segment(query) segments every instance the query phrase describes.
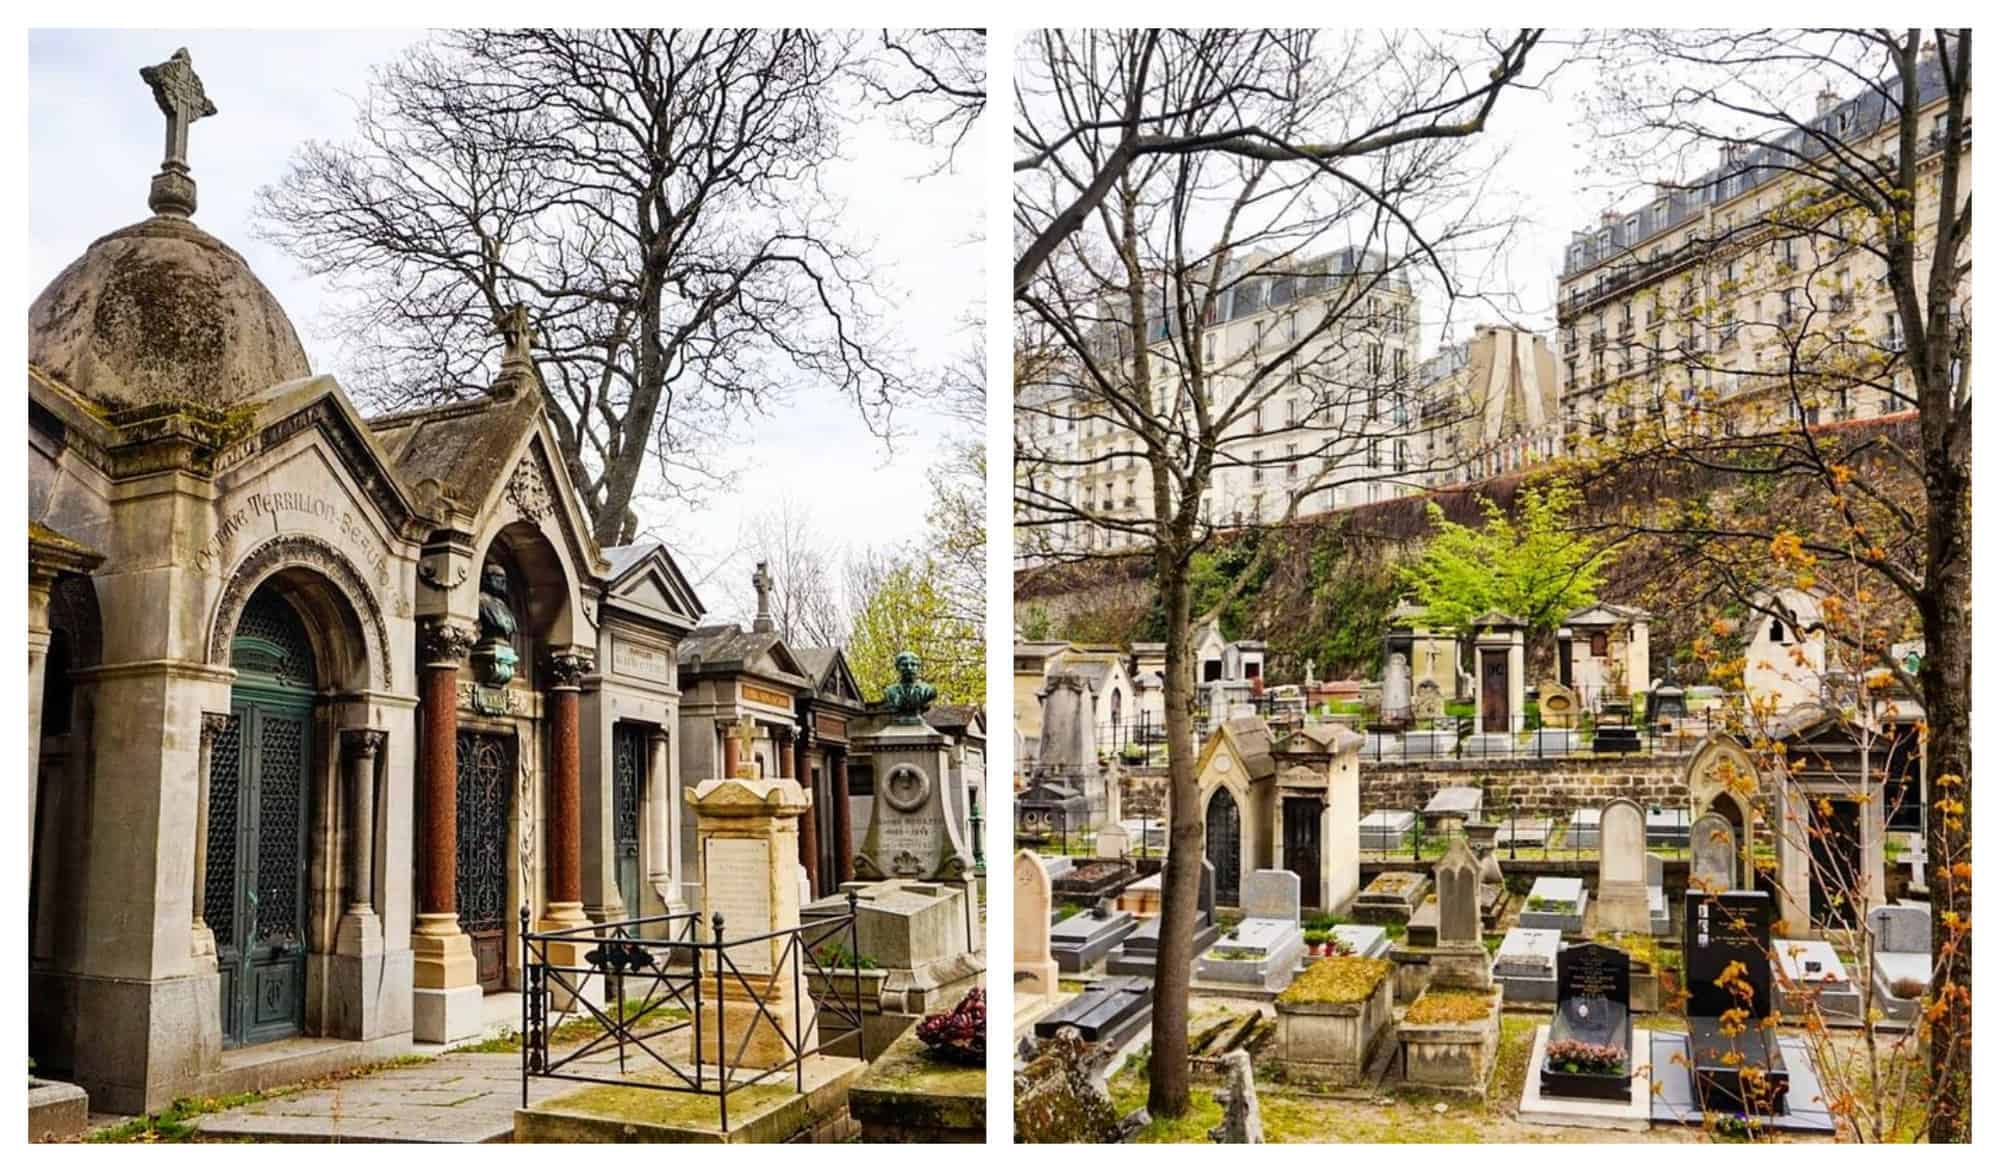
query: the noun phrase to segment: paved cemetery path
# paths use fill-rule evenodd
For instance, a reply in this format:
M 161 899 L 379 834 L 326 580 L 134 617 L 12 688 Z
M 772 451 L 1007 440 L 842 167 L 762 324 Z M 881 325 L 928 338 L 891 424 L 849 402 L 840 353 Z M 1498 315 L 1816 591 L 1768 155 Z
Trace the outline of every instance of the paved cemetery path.
M 197 1138 L 210 1141 L 246 1140 L 343 1142 L 504 1142 L 512 1137 L 513 1113 L 521 1102 L 519 1053 L 450 1052 L 427 1063 L 394 1067 L 313 1087 L 202 1117 L 197 1123 Z M 531 1080 L 530 1102 L 575 1090 L 575 1084 L 555 1080 Z

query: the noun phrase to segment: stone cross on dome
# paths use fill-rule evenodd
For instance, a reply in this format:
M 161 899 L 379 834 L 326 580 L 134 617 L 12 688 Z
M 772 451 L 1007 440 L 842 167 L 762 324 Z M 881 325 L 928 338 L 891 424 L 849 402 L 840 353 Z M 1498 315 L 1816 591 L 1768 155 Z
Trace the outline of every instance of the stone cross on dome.
M 196 208 L 195 184 L 189 175 L 187 156 L 188 131 L 192 122 L 219 112 L 207 96 L 202 81 L 194 71 L 188 51 L 183 46 L 162 64 L 140 68 L 140 77 L 148 84 L 167 123 L 162 169 L 153 179 L 149 194 L 149 205 L 156 214 L 190 216 Z
M 776 629 L 770 606 L 770 595 L 774 583 L 768 572 L 768 562 L 759 561 L 756 566 L 752 581 L 757 597 L 757 610 L 752 630 L 766 632 Z

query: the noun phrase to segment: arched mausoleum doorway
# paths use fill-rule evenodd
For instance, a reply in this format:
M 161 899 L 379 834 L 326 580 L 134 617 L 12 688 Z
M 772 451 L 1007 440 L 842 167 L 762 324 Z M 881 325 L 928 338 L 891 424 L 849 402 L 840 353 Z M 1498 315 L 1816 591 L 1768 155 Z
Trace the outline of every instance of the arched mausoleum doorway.
M 1240 903 L 1242 864 L 1240 809 L 1234 795 L 1227 786 L 1218 786 L 1209 799 L 1205 814 L 1205 855 L 1215 869 L 1215 898 L 1218 905 L 1234 907 Z
M 216 940 L 224 1046 L 229 1048 L 303 1033 L 309 920 L 308 887 L 316 745 L 313 725 L 319 667 L 305 623 L 275 582 L 266 581 L 250 596 L 230 640 L 230 665 L 238 674 L 231 690 L 228 720 L 212 744 L 203 915 Z

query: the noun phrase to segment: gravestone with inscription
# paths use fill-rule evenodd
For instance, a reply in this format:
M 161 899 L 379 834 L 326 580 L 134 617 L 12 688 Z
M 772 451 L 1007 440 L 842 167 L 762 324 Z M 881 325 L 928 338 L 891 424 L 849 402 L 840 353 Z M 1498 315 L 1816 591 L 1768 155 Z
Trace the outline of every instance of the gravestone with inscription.
M 721 979 L 721 1023 L 713 1000 L 704 1003 L 699 1061 L 770 1069 L 796 1050 L 817 1048 L 817 1023 L 810 998 L 795 1001 L 793 990 L 804 982 L 794 969 L 801 963 L 790 932 L 801 923 L 797 870 L 799 817 L 811 811 L 811 798 L 793 778 L 735 778 L 704 781 L 686 797 L 697 822 L 697 842 L 702 875 L 701 926 L 712 940 L 719 919 L 721 939 L 734 970 Z M 730 939 L 744 939 L 746 943 L 730 946 Z
M 898 656 L 899 682 L 891 685 L 883 700 L 897 715 L 879 730 L 856 739 L 855 752 L 871 755 L 876 779 L 871 820 L 865 838 L 854 858 L 853 871 L 858 879 L 914 879 L 932 881 L 964 881 L 972 871 L 972 860 L 961 828 L 949 811 L 968 808 L 964 800 L 948 800 L 944 790 L 953 777 L 949 762 L 952 739 L 926 725 L 921 713 L 929 704 L 928 685 L 916 678 L 916 657 L 905 651 Z
M 1017 992 L 1050 997 L 1057 991 L 1057 965 L 1051 952 L 1050 929 L 1051 901 L 1050 879 L 1038 856 L 1025 849 L 1016 853 L 1014 869 L 1013 979 Z
M 1630 1010 L 1630 962 L 1626 954 L 1614 948 L 1591 942 L 1565 947 L 1556 957 L 1556 1014 L 1552 1020 L 1539 1079 L 1544 1097 L 1599 1099 L 1618 1102 L 1629 1100 L 1633 1061 L 1633 1025 Z
M 1762 891 L 1735 891 L 1710 895 L 1691 890 L 1686 894 L 1683 939 L 1687 1024 L 1686 1059 L 1694 1074 L 1697 1102 L 1710 1111 L 1783 1115 L 1790 1081 L 1785 1058 L 1769 1022 L 1773 1006 L 1771 936 L 1772 908 L 1770 896 Z
M 1707 892 L 1720 892 L 1737 889 L 1738 849 L 1734 827 L 1724 815 L 1710 810 L 1694 821 L 1690 834 L 1690 889 Z
M 1645 879 L 1646 827 L 1644 811 L 1630 799 L 1616 799 L 1603 807 L 1597 889 L 1597 926 L 1600 931 L 1645 933 L 1651 929 Z

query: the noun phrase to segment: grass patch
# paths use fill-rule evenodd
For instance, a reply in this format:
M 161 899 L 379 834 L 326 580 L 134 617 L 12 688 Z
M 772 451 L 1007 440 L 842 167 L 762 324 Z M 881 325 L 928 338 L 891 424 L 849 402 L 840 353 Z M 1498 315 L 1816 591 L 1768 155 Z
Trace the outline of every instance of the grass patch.
M 660 1005 L 642 1013 L 647 1003 L 644 999 L 628 999 L 623 1006 L 627 1028 L 654 1027 L 688 1019 L 688 1012 L 678 1006 Z M 586 1043 L 602 1035 L 606 1030 L 594 1015 L 586 1014 L 564 1022 L 549 1032 L 550 1046 L 563 1046 Z M 446 1053 L 519 1053 L 524 1040 L 519 1032 L 510 1027 L 493 1036 L 452 1048 Z

